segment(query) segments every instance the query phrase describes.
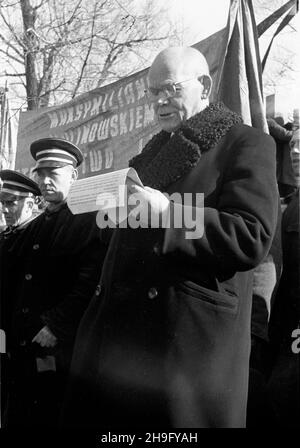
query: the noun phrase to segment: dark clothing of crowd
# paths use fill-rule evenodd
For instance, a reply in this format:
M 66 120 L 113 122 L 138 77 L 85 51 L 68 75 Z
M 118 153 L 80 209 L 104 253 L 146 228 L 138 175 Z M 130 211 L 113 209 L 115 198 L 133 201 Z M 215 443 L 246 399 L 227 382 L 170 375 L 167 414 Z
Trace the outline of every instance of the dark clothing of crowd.
M 101 241 L 95 213 L 72 216 L 68 206 L 64 204 L 54 212 L 45 211 L 19 231 L 4 233 L 1 239 L 1 302 L 3 306 L 3 324 L 7 337 L 7 349 L 9 360 L 8 406 L 4 413 L 8 425 L 31 426 L 51 426 L 56 424 L 62 402 L 63 393 L 71 360 L 73 343 L 78 325 L 97 283 L 105 253 L 104 245 Z M 42 347 L 31 340 L 46 325 L 59 341 L 55 347 Z

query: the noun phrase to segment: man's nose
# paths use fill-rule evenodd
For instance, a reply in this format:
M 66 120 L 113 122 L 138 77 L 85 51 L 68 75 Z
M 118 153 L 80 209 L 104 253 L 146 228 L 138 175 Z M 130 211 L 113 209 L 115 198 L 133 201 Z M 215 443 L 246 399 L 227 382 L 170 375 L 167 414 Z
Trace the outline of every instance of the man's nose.
M 41 182 L 39 183 L 46 185 L 44 184 L 49 184 L 50 180 L 50 177 L 48 176 L 42 176 L 44 177 L 40 177 L 39 181 Z
M 164 90 L 160 91 L 157 99 L 157 102 L 159 105 L 168 104 L 169 100 L 169 98 L 168 94 L 164 91 L 162 91 Z

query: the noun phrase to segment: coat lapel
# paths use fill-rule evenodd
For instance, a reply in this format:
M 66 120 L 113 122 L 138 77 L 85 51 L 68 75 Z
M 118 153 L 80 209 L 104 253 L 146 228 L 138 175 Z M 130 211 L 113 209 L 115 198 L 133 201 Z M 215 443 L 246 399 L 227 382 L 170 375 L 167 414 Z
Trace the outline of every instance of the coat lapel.
M 236 124 L 242 123 L 242 119 L 240 116 L 226 108 L 223 103 L 219 102 L 211 105 L 185 122 L 181 127 L 170 136 L 168 132 L 162 131 L 154 136 L 147 144 L 141 154 L 130 160 L 129 166 L 135 168 L 144 185 L 161 190 L 165 188 L 176 181 L 198 164 L 201 157 L 202 152 L 207 151 L 216 146 L 220 139 L 226 135 L 230 128 Z

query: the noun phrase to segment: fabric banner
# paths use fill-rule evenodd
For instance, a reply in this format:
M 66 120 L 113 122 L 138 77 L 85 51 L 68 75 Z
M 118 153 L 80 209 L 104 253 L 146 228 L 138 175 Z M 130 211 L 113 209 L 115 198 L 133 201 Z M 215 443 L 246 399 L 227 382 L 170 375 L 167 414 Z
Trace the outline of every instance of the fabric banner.
M 265 111 L 262 88 L 262 72 L 259 51 L 257 29 L 255 22 L 253 8 L 251 0 L 231 0 L 231 3 L 227 26 L 226 47 L 220 65 L 216 82 L 215 99 L 223 102 L 231 109 L 242 116 L 245 124 L 254 126 L 268 133 L 268 128 L 265 115 Z

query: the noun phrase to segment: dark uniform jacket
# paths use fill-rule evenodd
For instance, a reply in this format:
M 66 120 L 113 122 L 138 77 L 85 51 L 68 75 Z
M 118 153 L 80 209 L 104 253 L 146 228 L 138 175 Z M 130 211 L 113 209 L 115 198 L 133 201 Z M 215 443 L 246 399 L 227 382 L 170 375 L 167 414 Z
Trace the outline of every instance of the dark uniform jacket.
M 32 221 L 36 217 L 32 215 L 32 217 L 20 225 L 16 226 L 10 226 L 1 232 L 0 233 L 0 311 L 1 309 L 0 318 L 1 327 L 6 333 L 9 319 L 9 312 L 11 312 L 11 300 L 4 300 L 7 293 L 8 279 L 8 275 L 10 274 L 9 265 L 7 257 L 8 248 L 12 246 L 18 238 L 19 240 L 21 236 L 25 231 L 27 227 Z
M 58 342 L 55 351 L 59 352 L 62 348 L 67 350 L 61 359 L 67 361 L 79 322 L 87 306 L 95 288 L 102 264 L 105 252 L 105 248 L 99 237 L 100 231 L 96 224 L 96 215 L 92 213 L 73 216 L 65 203 L 60 209 L 52 213 L 46 211 L 39 216 L 19 235 L 6 245 L 2 259 L 5 264 L 5 275 L 2 280 L 1 300 L 10 305 L 10 320 L 7 332 L 8 348 L 13 351 L 21 347 L 31 346 L 31 340 L 46 324 L 57 338 Z M 47 348 L 41 351 L 46 354 Z M 35 344 L 38 351 L 39 346 Z
M 6 300 L 7 296 L 4 289 L 7 285 L 6 282 L 10 273 L 7 261 L 7 248 L 11 246 L 17 238 L 19 238 L 23 234 L 27 227 L 35 217 L 34 216 L 17 226 L 10 226 L 0 233 L 0 327 L 3 332 L 2 336 L 5 335 L 4 347 L 5 351 L 1 356 L 0 368 L 1 388 L 1 408 L 2 424 L 3 422 L 6 409 L 8 396 L 8 385 L 10 380 L 9 367 L 9 362 L 7 350 L 6 338 L 8 329 L 10 326 L 12 307 L 11 306 L 11 300 Z
M 77 335 L 71 369 L 72 377 L 63 414 L 63 425 L 101 428 L 106 427 L 244 427 L 247 396 L 252 286 L 252 269 L 262 260 L 269 250 L 275 228 L 277 213 L 277 193 L 275 169 L 275 145 L 269 136 L 242 124 L 238 116 L 226 110 L 222 104 L 214 104 L 190 119 L 171 136 L 165 132 L 158 133 L 132 162 L 144 184 L 168 193 L 194 193 L 194 206 L 201 206 L 201 200 L 197 205 L 195 193 L 204 193 L 204 235 L 195 239 L 186 239 L 186 227 L 162 229 L 141 229 L 120 228 L 115 231 L 108 250 L 99 287 L 82 321 Z

